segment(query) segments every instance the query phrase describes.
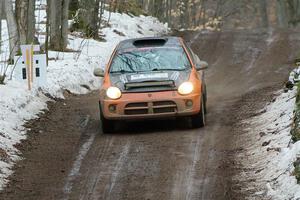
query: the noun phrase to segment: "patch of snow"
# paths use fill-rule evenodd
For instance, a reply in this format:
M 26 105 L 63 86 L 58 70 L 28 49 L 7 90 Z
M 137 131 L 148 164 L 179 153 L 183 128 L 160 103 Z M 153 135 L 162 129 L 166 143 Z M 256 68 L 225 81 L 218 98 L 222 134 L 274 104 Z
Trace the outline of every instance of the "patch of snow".
M 293 164 L 300 152 L 300 142 L 292 143 L 290 132 L 294 114 L 295 104 L 296 89 L 295 89 L 286 93 L 279 93 L 278 96 L 274 102 L 266 106 L 264 110 L 262 110 L 262 114 L 244 122 L 248 128 L 244 131 L 248 132 L 241 139 L 246 150 L 246 156 L 244 153 L 239 155 L 239 159 L 244 167 L 247 168 L 239 179 L 243 179 L 247 182 L 248 188 L 251 191 L 252 195 L 249 199 L 261 199 L 268 198 L 281 200 L 290 199 L 300 199 L 300 185 L 297 184 L 297 180 L 293 174 L 294 168 Z M 251 181 L 246 179 L 250 177 Z
M 0 151 L 4 151 L 6 156 L 0 155 L 0 189 L 2 189 L 3 185 L 7 182 L 6 177 L 12 173 L 11 168 L 13 163 L 19 159 L 19 153 L 15 145 L 22 140 L 26 138 L 26 129 L 22 125 L 28 120 L 36 118 L 40 111 L 47 108 L 46 102 L 50 100 L 40 91 L 36 90 L 29 92 L 26 86 L 17 82 L 13 81 L 9 81 L 6 85 L 0 85 L 0 147 Z
M 274 42 L 275 41 L 278 39 L 278 35 L 276 34 L 274 34 L 274 29 L 272 28 L 270 28 L 268 32 L 268 38 L 266 39 L 267 45 L 269 48 Z
M 111 27 L 101 29 L 101 31 L 104 35 L 105 42 L 101 42 L 90 39 L 85 39 L 69 35 L 69 43 L 68 48 L 80 52 L 71 52 L 67 53 L 50 51 L 48 56 L 51 58 L 47 71 L 47 83 L 45 87 L 41 88 L 35 88 L 31 91 L 27 91 L 27 85 L 17 82 L 13 74 L 12 80 L 7 80 L 5 85 L 0 85 L 0 182 L 0 191 L 6 185 L 8 176 L 12 173 L 11 168 L 16 161 L 21 158 L 20 153 L 16 147 L 20 141 L 26 139 L 26 129 L 23 125 L 28 120 L 36 118 L 43 109 L 47 109 L 46 102 L 50 100 L 43 94 L 49 94 L 54 97 L 64 98 L 63 92 L 67 90 L 73 93 L 80 94 L 85 94 L 100 87 L 100 79 L 93 76 L 93 71 L 95 67 L 100 67 L 104 68 L 115 46 L 122 40 L 130 38 L 155 36 L 165 34 L 169 31 L 167 25 L 159 22 L 156 18 L 143 16 L 133 17 L 125 14 L 111 13 L 110 23 Z M 2 20 L 2 25 L 2 51 L 0 54 L 1 61 L 7 60 L 8 56 L 8 39 L 6 21 Z M 41 22 L 45 20 L 45 10 L 36 11 L 37 21 Z M 11 65 L 6 74 L 10 76 L 12 69 Z M 43 44 L 44 36 L 40 34 L 39 39 Z M 43 31 L 45 25 L 36 25 Z M 108 12 L 104 12 L 104 18 L 108 19 Z M 0 62 L 0 69 L 3 69 L 4 62 Z M 117 34 L 121 32 L 125 35 Z M 3 156 L 1 151 L 5 152 Z

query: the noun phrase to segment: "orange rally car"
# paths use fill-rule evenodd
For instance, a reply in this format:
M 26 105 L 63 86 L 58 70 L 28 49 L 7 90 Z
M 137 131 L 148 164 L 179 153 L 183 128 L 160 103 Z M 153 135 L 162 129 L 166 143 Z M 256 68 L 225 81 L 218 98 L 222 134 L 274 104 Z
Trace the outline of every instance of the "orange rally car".
M 103 77 L 103 83 L 100 92 L 100 98 L 99 102 L 100 112 L 100 117 L 102 124 L 102 129 L 104 133 L 113 132 L 115 122 L 122 120 L 153 119 L 187 116 L 191 117 L 191 123 L 194 128 L 198 128 L 205 125 L 206 102 L 207 97 L 206 92 L 206 87 L 204 79 L 204 70 L 208 66 L 206 62 L 200 60 L 198 56 L 186 45 L 182 38 L 176 37 L 156 37 L 152 38 L 144 38 L 124 40 L 115 49 L 105 70 L 98 68 L 94 70 L 94 76 Z

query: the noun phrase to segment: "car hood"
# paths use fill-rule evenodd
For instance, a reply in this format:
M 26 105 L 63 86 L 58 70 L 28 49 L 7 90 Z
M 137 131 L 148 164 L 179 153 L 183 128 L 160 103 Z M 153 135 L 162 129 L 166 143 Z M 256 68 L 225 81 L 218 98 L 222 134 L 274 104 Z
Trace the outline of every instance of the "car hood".
M 189 80 L 191 70 L 186 70 L 184 71 L 165 71 L 149 72 L 145 72 L 125 74 L 110 74 L 111 85 L 119 88 L 123 92 L 143 92 L 158 91 L 173 90 L 177 90 L 180 84 L 184 82 Z

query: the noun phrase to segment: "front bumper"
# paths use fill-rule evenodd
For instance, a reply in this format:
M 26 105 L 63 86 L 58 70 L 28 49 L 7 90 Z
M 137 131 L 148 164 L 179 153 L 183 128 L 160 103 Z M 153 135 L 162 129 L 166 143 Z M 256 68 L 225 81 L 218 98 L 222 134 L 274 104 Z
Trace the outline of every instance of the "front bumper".
M 201 98 L 201 94 L 192 94 L 184 96 L 180 95 L 177 91 L 162 91 L 164 92 L 140 93 L 124 93 L 120 99 L 116 100 L 105 99 L 100 101 L 100 104 L 103 115 L 106 119 L 115 120 L 126 120 L 149 119 L 153 119 L 174 117 L 181 116 L 189 116 L 197 114 L 200 112 Z

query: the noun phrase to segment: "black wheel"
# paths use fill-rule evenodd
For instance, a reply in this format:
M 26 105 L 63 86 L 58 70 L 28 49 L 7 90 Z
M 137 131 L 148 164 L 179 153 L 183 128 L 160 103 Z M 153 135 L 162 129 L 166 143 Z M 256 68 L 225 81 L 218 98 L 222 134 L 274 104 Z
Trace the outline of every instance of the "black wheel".
M 204 113 L 207 114 L 207 93 L 206 84 L 204 87 Z
M 191 117 L 192 128 L 200 128 L 205 126 L 205 105 L 204 98 L 202 98 L 201 101 L 201 108 L 199 113 L 198 114 Z
M 99 105 L 100 111 L 100 119 L 102 131 L 104 133 L 113 133 L 114 131 L 115 126 L 115 122 L 111 120 L 106 119 L 103 114 L 101 107 L 101 105 Z

